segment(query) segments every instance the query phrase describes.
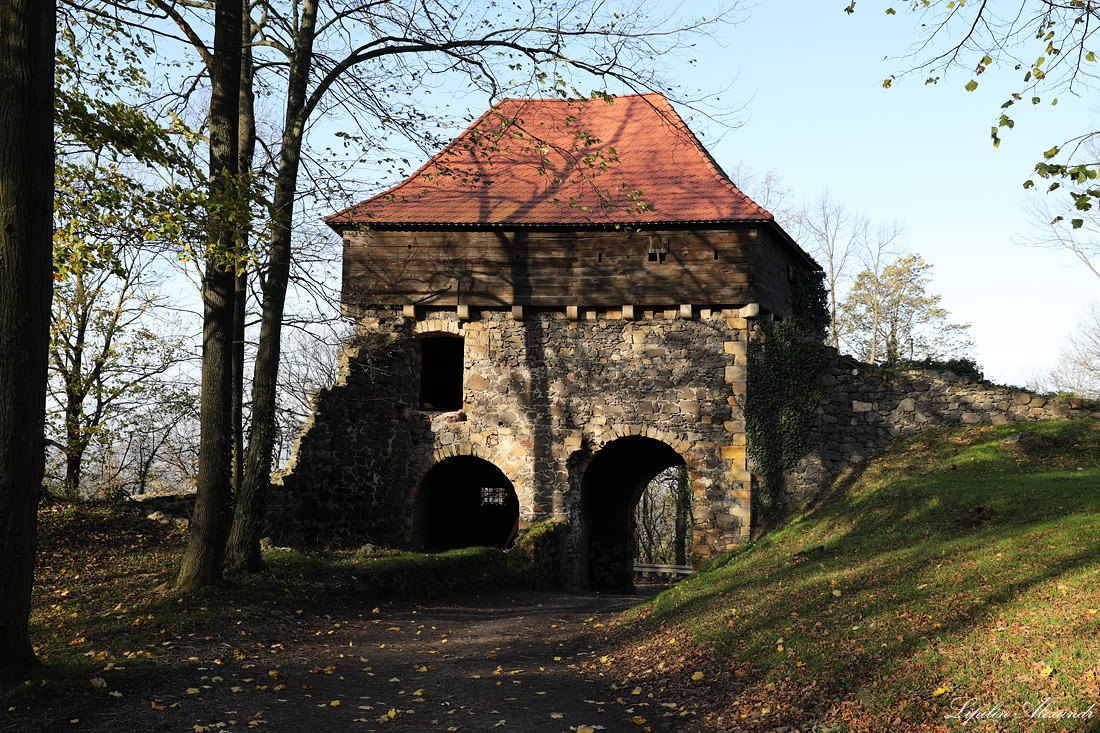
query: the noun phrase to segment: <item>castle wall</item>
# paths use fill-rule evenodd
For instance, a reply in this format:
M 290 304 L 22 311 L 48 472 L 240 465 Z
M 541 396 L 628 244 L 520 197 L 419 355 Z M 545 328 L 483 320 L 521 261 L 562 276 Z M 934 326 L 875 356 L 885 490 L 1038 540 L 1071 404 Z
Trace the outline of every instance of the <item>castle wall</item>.
M 994 387 L 961 379 L 951 372 L 930 370 L 888 371 L 838 356 L 835 350 L 827 348 L 822 380 L 822 399 L 810 440 L 812 450 L 786 477 L 787 494 L 795 502 L 825 485 L 849 466 L 862 460 L 899 437 L 927 427 L 987 424 L 1013 424 L 1044 420 L 1100 418 L 1100 404 L 1077 399 L 1050 398 L 1007 387 Z
M 750 476 L 747 470 L 742 415 L 745 380 L 745 356 L 750 323 L 733 310 L 650 310 L 638 307 L 635 320 L 624 319 L 621 309 L 528 312 L 518 318 L 502 310 L 471 311 L 469 320 L 460 320 L 454 309 L 420 312 L 412 319 L 392 310 L 364 310 L 359 320 L 361 339 L 346 353 L 338 383 L 317 395 L 315 411 L 280 486 L 274 487 L 273 515 L 288 539 L 321 541 L 343 538 L 407 544 L 412 541 L 417 487 L 431 468 L 452 456 L 475 456 L 496 465 L 512 483 L 519 498 L 521 525 L 552 519 L 570 523 L 573 563 L 582 563 L 584 535 L 580 488 L 586 467 L 602 449 L 620 437 L 642 436 L 669 446 L 689 466 L 695 497 L 694 559 L 697 563 L 734 547 L 747 537 L 750 526 Z M 464 338 L 462 410 L 421 409 L 419 340 L 442 336 Z

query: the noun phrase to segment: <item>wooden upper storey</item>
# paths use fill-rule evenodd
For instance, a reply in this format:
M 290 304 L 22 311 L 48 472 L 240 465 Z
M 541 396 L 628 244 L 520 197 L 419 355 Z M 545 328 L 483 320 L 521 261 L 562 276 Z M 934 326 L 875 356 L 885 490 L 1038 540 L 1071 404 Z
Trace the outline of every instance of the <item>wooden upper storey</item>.
M 785 314 L 790 294 L 789 278 L 793 267 L 809 267 L 804 259 L 791 257 L 790 246 L 768 227 L 744 225 L 736 227 L 634 231 L 581 230 L 381 231 L 346 233 L 344 246 L 343 297 L 345 304 L 373 304 L 507 307 L 513 305 L 560 308 L 567 305 L 609 307 L 624 305 L 743 305 L 754 302 L 775 313 Z
M 407 180 L 386 192 L 327 218 L 344 239 L 344 303 L 467 305 L 485 307 L 523 305 L 539 307 L 696 304 L 739 305 L 756 302 L 772 312 L 785 313 L 791 269 L 818 267 L 763 209 L 737 189 L 661 95 L 633 95 L 607 101 L 515 100 L 498 104 Z

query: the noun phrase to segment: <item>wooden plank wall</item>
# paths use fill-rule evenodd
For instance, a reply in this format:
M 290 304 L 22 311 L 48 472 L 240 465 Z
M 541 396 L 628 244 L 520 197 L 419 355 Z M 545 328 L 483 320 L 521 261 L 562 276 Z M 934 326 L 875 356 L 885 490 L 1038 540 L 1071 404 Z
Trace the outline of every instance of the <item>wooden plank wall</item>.
M 411 304 L 418 301 L 438 305 L 561 307 L 565 305 L 612 307 L 624 305 L 740 305 L 758 301 L 763 293 L 771 305 L 783 308 L 788 293 L 786 255 L 755 227 L 743 226 L 735 229 L 673 230 L 638 232 L 590 231 L 378 231 L 345 233 L 343 282 L 345 303 Z

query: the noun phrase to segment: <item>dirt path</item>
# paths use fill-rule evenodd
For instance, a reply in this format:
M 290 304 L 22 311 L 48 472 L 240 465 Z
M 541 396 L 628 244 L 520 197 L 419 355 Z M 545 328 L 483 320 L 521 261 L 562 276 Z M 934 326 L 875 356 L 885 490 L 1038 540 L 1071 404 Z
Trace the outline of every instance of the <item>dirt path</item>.
M 137 675 L 117 669 L 103 671 L 104 688 L 92 688 L 59 700 L 26 699 L 0 721 L 0 731 L 209 731 L 250 729 L 277 731 L 581 731 L 678 731 L 690 726 L 691 716 L 662 690 L 634 688 L 615 677 L 614 660 L 601 660 L 597 640 L 614 616 L 637 602 L 638 598 L 554 593 L 514 593 L 470 598 L 431 606 L 375 609 L 347 606 L 327 614 L 305 613 L 262 623 L 255 620 L 228 623 L 219 635 L 182 638 Z

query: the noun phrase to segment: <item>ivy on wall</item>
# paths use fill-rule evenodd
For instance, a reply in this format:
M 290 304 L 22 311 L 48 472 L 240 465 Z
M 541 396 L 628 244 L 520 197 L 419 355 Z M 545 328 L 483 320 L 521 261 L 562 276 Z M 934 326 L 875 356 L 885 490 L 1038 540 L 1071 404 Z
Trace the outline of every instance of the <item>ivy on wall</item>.
M 786 320 L 779 322 L 760 320 L 749 342 L 748 351 L 745 420 L 748 439 L 748 456 L 759 479 L 758 502 L 766 521 L 781 514 L 785 508 L 783 473 L 797 464 L 810 450 L 809 436 L 820 400 L 819 378 L 823 363 L 822 354 L 825 334 L 830 321 L 823 272 L 798 270 L 792 279 L 791 313 Z

